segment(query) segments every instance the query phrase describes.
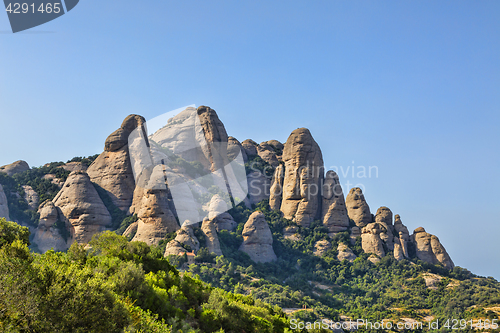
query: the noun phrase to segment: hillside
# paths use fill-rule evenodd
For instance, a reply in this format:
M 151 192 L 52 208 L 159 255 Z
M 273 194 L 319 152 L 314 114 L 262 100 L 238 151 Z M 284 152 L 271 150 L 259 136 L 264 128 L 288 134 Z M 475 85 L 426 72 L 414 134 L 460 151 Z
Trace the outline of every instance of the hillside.
M 189 108 L 175 116 L 153 133 L 147 133 L 144 117 L 129 115 L 119 128 L 106 139 L 104 151 L 98 155 L 47 164 L 39 168 L 30 168 L 23 160 L 0 168 L 0 215 L 30 229 L 31 237 L 22 241 L 36 252 L 43 253 L 52 248 L 58 252 L 50 251 L 43 255 L 28 253 L 24 245 L 9 239 L 1 250 L 5 263 L 15 271 L 25 267 L 37 277 L 52 266 L 64 267 L 49 273 L 73 284 L 85 273 L 85 282 L 107 289 L 110 314 L 118 331 L 132 325 L 130 321 L 138 316 L 162 329 L 175 331 L 184 326 L 204 332 L 283 331 L 295 320 L 310 322 L 324 319 L 343 322 L 360 319 L 375 321 L 417 323 L 439 322 L 443 331 L 453 331 L 452 326 L 444 327 L 448 319 L 456 319 L 461 329 L 472 331 L 471 325 L 500 319 L 500 285 L 495 279 L 479 277 L 455 265 L 437 236 L 428 234 L 422 226 L 410 233 L 399 215 L 394 215 L 389 207 L 380 207 L 373 213 L 360 188 L 352 188 L 345 197 L 337 173 L 325 169 L 321 150 L 308 129 L 295 129 L 284 144 L 273 139 L 259 144 L 249 139 L 241 142 L 230 136 L 214 110 L 203 106 L 196 109 Z M 30 325 L 30 319 L 21 319 L 19 307 L 1 319 L 3 325 Z M 32 311 L 39 331 L 55 320 Z M 224 319 L 232 311 L 242 314 L 238 325 Z M 120 285 L 135 282 L 135 273 L 144 294 L 136 293 L 133 285 Z M 8 279 L 2 280 L 4 291 L 17 285 Z M 48 288 L 36 279 L 28 288 Z M 10 299 L 0 305 L 7 308 L 14 302 Z M 35 302 L 53 302 L 49 297 Z M 224 307 L 225 302 L 236 307 L 232 309 Z M 178 288 L 185 294 L 178 296 Z M 13 271 L 4 271 L 5 277 Z

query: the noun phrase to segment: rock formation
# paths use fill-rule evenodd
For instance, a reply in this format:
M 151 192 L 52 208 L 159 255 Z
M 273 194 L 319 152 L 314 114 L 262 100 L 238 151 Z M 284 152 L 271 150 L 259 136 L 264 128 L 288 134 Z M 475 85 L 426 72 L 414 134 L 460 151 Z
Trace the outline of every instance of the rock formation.
M 404 226 L 400 218 L 399 214 L 395 215 L 394 228 L 398 236 L 397 240 L 397 242 L 395 237 L 395 247 L 394 252 L 396 258 L 396 251 L 401 251 L 403 257 L 405 258 L 409 258 L 408 245 L 409 240 L 410 242 L 410 237 L 409 232 L 406 226 Z M 400 250 L 396 248 L 396 242 L 400 248 Z
M 90 166 L 87 171 L 92 181 L 105 190 L 108 194 L 115 205 L 120 209 L 124 211 L 128 210 L 132 202 L 135 185 L 134 175 L 131 164 L 128 143 L 129 135 L 138 127 L 145 125 L 145 120 L 142 116 L 134 115 L 129 115 L 123 122 L 120 128 L 107 137 L 105 144 L 105 149 Z
M 437 237 L 426 232 L 424 228 L 420 227 L 416 229 L 410 239 L 415 243 L 416 247 L 416 256 L 423 261 L 433 264 L 442 264 L 445 268 L 450 269 L 454 269 L 454 264 L 445 249 L 442 245 Z
M 134 201 L 130 212 L 137 215 L 138 219 L 137 231 L 132 241 L 142 241 L 150 245 L 157 245 L 169 233 L 178 230 L 180 227 L 172 211 L 169 202 L 168 191 L 160 189 L 145 189 L 137 187 L 134 193 Z
M 15 174 L 24 172 L 30 170 L 28 163 L 22 160 L 20 160 L 15 162 L 8 165 L 5 165 L 0 167 L 0 172 L 6 173 L 8 176 L 12 176 Z
M 272 210 L 280 210 L 281 205 L 282 201 L 282 196 L 284 176 L 284 165 L 280 164 L 275 170 L 270 191 L 269 205 Z
M 265 220 L 264 213 L 257 211 L 250 215 L 249 219 L 245 224 L 242 235 L 243 237 L 243 242 L 239 249 L 241 251 L 247 253 L 254 262 L 269 262 L 277 260 L 277 258 L 272 247 L 273 241 L 272 234 L 268 224 Z
M 349 218 L 353 220 L 356 225 L 361 228 L 365 227 L 367 224 L 372 222 L 372 218 L 369 207 L 365 200 L 364 196 L 360 188 L 352 188 L 347 196 L 346 201 L 346 205 L 348 213 Z
M 167 245 L 164 256 L 173 255 L 180 255 L 185 252 L 189 252 L 193 251 L 195 254 L 200 248 L 199 242 L 195 236 L 192 228 L 188 224 L 177 230 L 177 234 L 174 240 L 170 241 Z
M 24 196 L 25 201 L 27 202 L 30 210 L 36 210 L 38 209 L 39 201 L 39 196 L 37 193 L 31 186 L 27 185 L 23 185 L 22 187 L 24 191 L 25 195 Z
M 365 253 L 371 253 L 376 255 L 381 258 L 385 256 L 385 252 L 382 239 L 381 240 L 380 235 L 383 231 L 381 225 L 377 223 L 370 223 L 362 229 L 362 248 Z
M 40 206 L 38 211 L 40 215 L 39 223 L 34 235 L 33 241 L 41 252 L 44 253 L 52 248 L 56 251 L 64 251 L 68 249 L 68 240 L 63 238 L 59 229 L 55 225 L 59 218 L 57 209 L 52 201 L 46 201 Z
M 69 162 L 61 166 L 64 170 L 72 172 L 75 171 L 85 171 L 89 168 L 87 166 L 80 162 Z
M 125 231 L 123 232 L 122 236 L 124 236 L 128 238 L 128 239 L 132 239 L 135 235 L 137 231 L 138 227 L 138 222 L 136 221 L 129 225 Z
M 214 221 L 207 218 L 202 222 L 202 224 L 201 229 L 205 236 L 206 240 L 206 245 L 210 253 L 214 253 L 218 256 L 221 256 L 222 254 L 216 228 L 216 225 Z
M 321 241 L 317 241 L 314 246 L 315 247 L 315 251 L 314 249 L 313 254 L 317 256 L 321 256 L 331 249 L 332 247 L 331 243 L 327 240 L 319 240 Z
M 361 229 L 358 227 L 356 226 L 351 228 L 351 232 L 350 236 L 351 240 L 351 244 L 355 244 L 358 237 L 361 237 Z
M 295 241 L 297 241 L 301 239 L 301 235 L 299 233 L 299 227 L 295 226 L 288 226 L 283 229 L 283 234 L 285 239 L 289 239 Z
M 325 176 L 322 194 L 322 217 L 323 225 L 327 227 L 331 236 L 332 236 L 339 232 L 346 231 L 349 226 L 349 218 L 348 216 L 343 193 L 338 176 L 334 171 L 328 171 Z
M 74 171 L 68 177 L 62 189 L 53 200 L 55 206 L 59 208 L 61 213 L 58 217 L 70 227 L 71 237 L 79 243 L 88 243 L 94 234 L 105 230 L 105 228 L 110 226 L 111 222 L 111 216 L 100 198 L 89 177 L 84 171 Z
M 217 216 L 214 220 L 217 232 L 219 232 L 223 230 L 226 230 L 231 232 L 235 230 L 237 226 L 237 224 L 229 213 L 226 212 Z
M 254 141 L 250 139 L 246 139 L 241 143 L 243 148 L 244 148 L 245 152 L 248 157 L 249 158 L 257 155 L 257 143 Z
M 304 128 L 299 128 L 292 132 L 284 146 L 283 159 L 285 166 L 281 210 L 285 218 L 296 221 L 301 226 L 309 227 L 311 223 L 314 219 L 319 218 L 321 213 L 320 208 L 321 203 L 320 199 L 320 195 L 324 172 L 323 160 L 321 151 L 308 129 Z
M 248 158 L 245 150 L 240 142 L 235 138 L 229 135 L 228 140 L 228 144 L 227 148 L 228 156 L 229 161 L 233 161 L 239 154 L 241 154 L 244 162 L 247 162 Z
M 269 164 L 274 167 L 276 167 L 279 165 L 279 161 L 276 155 L 275 149 L 270 145 L 266 142 L 262 142 L 256 147 L 257 151 L 257 153 L 262 160 L 263 160 Z
M 382 232 L 380 233 L 380 237 L 384 242 L 387 246 L 389 251 L 394 251 L 394 240 L 392 220 L 393 216 L 392 211 L 388 208 L 384 206 L 379 208 L 375 216 L 375 223 L 382 225 Z
M 337 248 L 338 252 L 337 258 L 339 261 L 346 260 L 353 262 L 357 257 L 353 252 L 347 245 L 343 243 L 339 243 Z
M 7 199 L 2 186 L 0 183 L 0 218 L 2 217 L 8 219 L 6 220 L 10 220 L 9 213 L 9 211 Z

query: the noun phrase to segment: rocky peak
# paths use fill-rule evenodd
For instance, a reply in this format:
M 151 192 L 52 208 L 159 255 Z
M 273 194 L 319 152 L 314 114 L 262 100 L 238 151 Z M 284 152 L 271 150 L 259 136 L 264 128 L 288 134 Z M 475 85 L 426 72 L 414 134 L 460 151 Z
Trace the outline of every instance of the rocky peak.
M 105 144 L 105 149 L 90 166 L 87 170 L 88 175 L 92 181 L 106 191 L 115 205 L 120 209 L 124 211 L 128 210 L 132 203 L 135 182 L 130 157 L 128 146 L 128 139 L 130 134 L 137 128 L 142 126 L 142 130 L 145 131 L 144 125 L 146 120 L 141 116 L 137 115 L 130 115 L 125 118 L 120 128 L 107 137 Z
M 15 174 L 24 172 L 30 170 L 28 163 L 22 160 L 17 161 L 10 164 L 6 165 L 0 167 L 0 172 L 6 173 L 8 176 L 12 176 Z
M 89 177 L 84 171 L 74 171 L 68 177 L 63 187 L 53 200 L 55 206 L 59 208 L 61 213 L 60 217 L 70 228 L 72 238 L 79 243 L 88 243 L 94 234 L 105 230 L 111 223 L 111 217 L 107 209 L 100 198 Z
M 416 254 L 417 258 L 429 263 L 434 264 L 442 264 L 445 268 L 450 269 L 454 269 L 454 264 L 443 246 L 437 237 L 431 234 L 427 233 L 423 227 L 418 227 L 414 232 L 412 236 L 411 234 L 411 239 L 414 243 L 416 247 Z
M 318 145 L 313 138 L 309 130 L 305 128 L 299 128 L 292 132 L 284 146 L 283 155 L 283 161 L 285 165 L 281 210 L 285 218 L 293 220 L 302 226 L 309 227 L 311 223 L 315 218 L 319 218 L 321 213 L 321 199 L 320 190 L 322 185 L 324 174 L 324 170 L 322 154 Z
M 331 236 L 339 232 L 346 231 L 349 226 L 349 219 L 345 203 L 343 192 L 340 184 L 338 175 L 333 171 L 330 170 L 326 173 L 322 193 L 322 219 L 323 223 L 328 229 Z
M 125 118 L 120 127 L 116 131 L 109 135 L 105 142 L 105 151 L 112 152 L 118 151 L 121 148 L 128 145 L 128 140 L 131 133 L 137 128 L 144 125 L 146 121 L 142 116 L 131 114 Z
M 268 262 L 277 260 L 277 259 L 272 246 L 273 240 L 271 231 L 263 213 L 259 211 L 256 211 L 251 214 L 244 226 L 242 235 L 243 237 L 243 242 L 239 249 L 241 251 L 247 253 L 254 262 Z
M 372 218 L 369 207 L 366 201 L 361 189 L 357 187 L 350 190 L 347 196 L 346 201 L 346 205 L 348 213 L 349 218 L 353 220 L 356 225 L 361 228 L 365 227 L 367 224 L 372 222 Z

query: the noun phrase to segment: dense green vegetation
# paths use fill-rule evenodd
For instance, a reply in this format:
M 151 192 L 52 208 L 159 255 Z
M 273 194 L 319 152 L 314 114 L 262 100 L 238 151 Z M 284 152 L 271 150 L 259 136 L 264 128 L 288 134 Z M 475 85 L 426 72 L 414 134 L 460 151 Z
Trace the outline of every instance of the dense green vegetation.
M 83 246 L 73 244 L 66 254 L 50 251 L 42 255 L 30 253 L 27 239 L 28 229 L 0 218 L 0 329 L 4 332 L 219 332 L 284 332 L 288 324 L 286 317 L 279 307 L 273 307 L 251 297 L 229 293 L 221 289 L 211 287 L 189 273 L 179 273 L 155 247 L 150 247 L 141 242 L 129 242 L 123 237 L 111 232 L 96 235 L 90 243 L 91 249 L 86 251 Z
M 358 257 L 353 263 L 338 260 L 336 247 L 340 241 L 350 245 L 349 233 L 339 233 L 332 241 L 332 248 L 321 257 L 313 256 L 314 244 L 319 240 L 328 239 L 327 230 L 317 220 L 311 228 L 300 228 L 301 240 L 294 241 L 283 238 L 283 228 L 294 223 L 282 218 L 280 213 L 269 209 L 267 202 L 261 202 L 257 208 L 265 214 L 273 234 L 274 242 L 273 246 L 278 258 L 278 262 L 263 264 L 253 263 L 247 255 L 237 250 L 243 240 L 241 235 L 243 223 L 239 224 L 236 232 L 223 231 L 218 234 L 225 257 L 218 257 L 215 264 L 204 263 L 189 266 L 189 271 L 198 275 L 205 281 L 217 287 L 237 293 L 249 294 L 265 302 L 285 308 L 301 308 L 305 306 L 310 310 L 294 312 L 294 316 L 302 320 L 313 321 L 322 318 L 337 320 L 342 316 L 374 320 L 391 319 L 396 321 L 403 316 L 421 320 L 426 316 L 433 316 L 437 319 L 457 318 L 458 319 L 497 318 L 496 315 L 482 308 L 500 303 L 500 284 L 492 278 L 480 278 L 459 267 L 450 272 L 441 266 L 431 265 L 418 260 L 411 262 L 407 260 L 396 261 L 392 255 L 388 255 L 377 264 L 368 261 L 368 255 L 362 252 L 359 238 L 351 248 Z M 444 278 L 439 282 L 436 290 L 427 288 L 423 274 L 438 274 Z M 239 206 L 231 212 L 238 222 L 244 222 L 252 211 Z

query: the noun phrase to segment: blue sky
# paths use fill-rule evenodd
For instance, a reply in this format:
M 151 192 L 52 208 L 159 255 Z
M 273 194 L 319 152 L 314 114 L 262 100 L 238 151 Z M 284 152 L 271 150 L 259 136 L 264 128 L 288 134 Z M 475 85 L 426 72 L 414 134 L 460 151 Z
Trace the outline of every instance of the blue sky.
M 0 166 L 22 158 L 33 166 L 101 152 L 106 138 L 128 114 L 135 113 L 150 118 L 189 104 L 208 105 L 217 111 L 229 134 L 241 140 L 251 138 L 258 142 L 271 139 L 286 140 L 291 131 L 299 127 L 308 127 L 322 148 L 326 167 L 378 167 L 378 177 L 364 178 L 340 175 L 342 184 L 362 184 L 372 212 L 382 205 L 387 206 L 412 230 L 420 226 L 439 237 L 456 264 L 481 275 L 500 278 L 499 168 L 500 164 L 500 1 L 490 1 L 119 1 L 82 0 L 74 10 L 58 19 L 22 33 L 11 34 L 6 14 L 0 14 L 0 111 L 2 138 L 0 142 Z

